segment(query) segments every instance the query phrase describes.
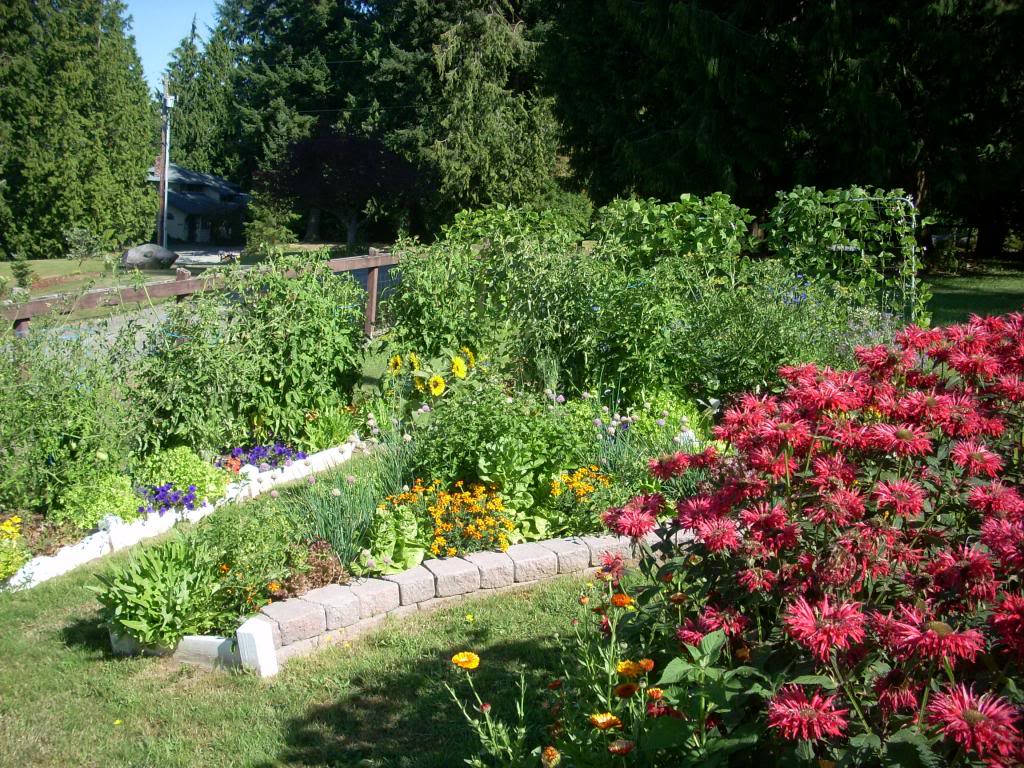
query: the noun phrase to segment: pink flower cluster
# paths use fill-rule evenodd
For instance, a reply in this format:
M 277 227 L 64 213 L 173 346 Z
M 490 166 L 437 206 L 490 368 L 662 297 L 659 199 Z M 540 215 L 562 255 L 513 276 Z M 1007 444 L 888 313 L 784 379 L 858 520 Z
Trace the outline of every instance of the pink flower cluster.
M 733 652 L 790 659 L 790 674 L 828 674 L 841 687 L 827 692 L 784 683 L 767 706 L 767 727 L 787 740 L 836 741 L 869 730 L 882 739 L 907 726 L 943 736 L 951 756 L 958 748 L 993 767 L 1024 763 L 1016 689 L 1005 685 L 1024 671 L 1024 429 L 1024 314 L 1012 314 L 936 329 L 907 328 L 898 334 L 895 345 L 857 349 L 857 370 L 838 371 L 809 364 L 781 369 L 786 388 L 778 395 L 742 395 L 713 431 L 719 445 L 698 455 L 676 454 L 651 460 L 650 475 L 664 483 L 698 467 L 707 478 L 694 495 L 674 500 L 651 493 L 606 513 L 605 524 L 616 533 L 640 539 L 664 523 L 667 542 L 681 532 L 688 538 L 670 588 L 688 595 L 685 611 L 666 600 L 666 613 L 677 616 L 674 641 L 696 646 L 708 632 L 723 629 Z

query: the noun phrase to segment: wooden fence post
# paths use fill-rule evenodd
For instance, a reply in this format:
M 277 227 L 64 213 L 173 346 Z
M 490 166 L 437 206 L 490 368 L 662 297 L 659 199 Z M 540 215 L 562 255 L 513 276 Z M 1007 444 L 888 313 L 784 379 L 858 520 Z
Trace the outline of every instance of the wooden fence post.
M 372 337 L 376 321 L 378 296 L 379 272 L 379 266 L 375 265 L 368 267 L 367 278 L 367 300 L 365 324 L 364 329 L 367 337 Z M 369 257 L 374 257 L 378 255 L 378 250 L 371 247 L 368 252 Z

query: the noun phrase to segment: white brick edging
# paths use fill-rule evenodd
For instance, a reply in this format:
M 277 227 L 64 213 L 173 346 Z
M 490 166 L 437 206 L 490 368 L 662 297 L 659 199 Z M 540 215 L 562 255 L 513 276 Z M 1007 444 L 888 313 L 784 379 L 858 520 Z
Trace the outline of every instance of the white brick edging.
M 238 480 L 229 484 L 224 496 L 211 503 L 206 501 L 194 510 L 178 509 L 161 514 L 153 513 L 129 523 L 114 515 L 109 515 L 102 520 L 96 531 L 75 544 L 63 547 L 53 555 L 33 557 L 5 582 L 0 582 L 0 589 L 20 590 L 27 589 L 68 572 L 81 565 L 167 532 L 179 521 L 198 522 L 224 504 L 234 502 L 239 503 L 254 498 L 278 486 L 335 468 L 349 460 L 357 449 L 364 445 L 354 433 L 345 444 L 327 449 L 295 462 L 291 466 L 261 471 L 249 464 L 241 468 Z
M 585 536 L 549 540 L 511 546 L 507 552 L 480 552 L 456 558 L 429 560 L 404 572 L 377 578 L 359 579 L 348 585 L 330 585 L 262 608 L 260 614 L 246 620 L 237 631 L 239 666 L 263 678 L 275 676 L 286 660 L 308 654 L 321 647 L 355 639 L 391 618 L 400 618 L 413 612 L 434 610 L 470 598 L 514 590 L 521 590 L 560 576 L 592 572 L 605 553 L 619 554 L 628 560 L 635 559 L 637 553 L 630 538 L 610 536 Z M 199 663 L 192 659 L 181 659 L 177 650 L 172 657 L 184 663 Z

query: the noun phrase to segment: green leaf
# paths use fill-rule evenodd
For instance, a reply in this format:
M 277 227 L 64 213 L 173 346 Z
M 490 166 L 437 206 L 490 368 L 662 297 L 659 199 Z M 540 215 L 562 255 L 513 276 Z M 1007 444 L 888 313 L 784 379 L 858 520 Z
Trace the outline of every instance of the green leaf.
M 684 722 L 671 717 L 661 717 L 653 720 L 650 727 L 643 736 L 641 743 L 645 749 L 653 752 L 678 746 L 686 742 L 693 732 Z
M 888 737 L 885 744 L 884 765 L 896 768 L 938 768 L 945 763 L 940 756 L 935 754 L 928 739 L 916 728 L 907 727 Z
M 818 685 L 828 690 L 832 690 L 836 688 L 838 684 L 830 677 L 822 675 L 804 675 L 798 677 L 791 681 L 788 681 L 788 684 L 799 685 Z
M 694 668 L 692 664 L 683 658 L 675 658 L 668 663 L 662 673 L 661 677 L 658 682 L 658 686 L 662 687 L 674 684 L 687 679 L 689 673 Z

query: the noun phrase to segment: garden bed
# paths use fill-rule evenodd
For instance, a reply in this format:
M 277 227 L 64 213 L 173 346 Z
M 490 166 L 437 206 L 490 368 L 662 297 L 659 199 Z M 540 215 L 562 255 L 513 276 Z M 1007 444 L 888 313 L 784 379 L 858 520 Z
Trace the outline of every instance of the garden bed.
M 634 558 L 633 541 L 626 537 L 606 536 L 587 536 L 556 539 L 513 545 L 504 552 L 476 552 L 460 558 L 433 559 L 400 573 L 376 578 L 361 578 L 347 585 L 332 584 L 309 591 L 303 595 L 263 606 L 258 614 L 242 624 L 237 633 L 237 641 L 221 636 L 185 636 L 175 649 L 151 652 L 155 655 L 167 655 L 178 662 L 212 668 L 243 668 L 263 677 L 275 676 L 284 662 L 322 647 L 354 639 L 376 628 L 388 618 L 400 618 L 416 612 L 434 610 L 476 595 L 494 594 L 530 588 L 543 581 L 562 576 L 586 574 L 600 567 L 604 556 Z M 117 655 L 131 655 L 147 651 L 130 638 L 111 633 L 111 649 Z M 659 540 L 652 534 L 651 544 Z
M 354 433 L 344 445 L 327 449 L 285 466 L 262 470 L 250 464 L 239 468 L 239 480 L 229 484 L 224 496 L 212 502 L 207 501 L 192 510 L 184 509 L 147 513 L 138 520 L 127 522 L 112 514 L 102 520 L 99 529 L 75 544 L 63 547 L 53 555 L 44 555 L 33 558 L 8 579 L 0 588 L 27 589 L 63 574 L 79 566 L 168 532 L 179 522 L 195 523 L 205 518 L 217 508 L 231 502 L 241 503 L 270 491 L 276 487 L 297 481 L 337 467 L 349 459 L 364 444 Z

